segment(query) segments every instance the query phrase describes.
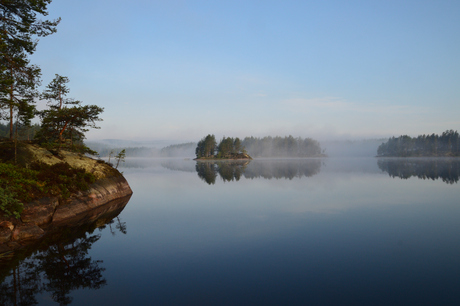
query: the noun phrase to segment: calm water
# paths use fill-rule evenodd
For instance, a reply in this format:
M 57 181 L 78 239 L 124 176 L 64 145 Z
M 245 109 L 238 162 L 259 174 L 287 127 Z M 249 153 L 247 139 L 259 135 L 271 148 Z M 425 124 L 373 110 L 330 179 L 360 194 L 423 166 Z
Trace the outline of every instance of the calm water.
M 358 305 L 460 305 L 460 215 L 459 160 L 331 159 L 297 160 L 255 160 L 249 163 L 197 163 L 191 160 L 167 160 L 129 159 L 122 169 L 134 192 L 125 208 L 77 230 L 73 229 L 38 246 L 0 258 L 1 305 L 20 305 L 158 305 L 307 305 Z

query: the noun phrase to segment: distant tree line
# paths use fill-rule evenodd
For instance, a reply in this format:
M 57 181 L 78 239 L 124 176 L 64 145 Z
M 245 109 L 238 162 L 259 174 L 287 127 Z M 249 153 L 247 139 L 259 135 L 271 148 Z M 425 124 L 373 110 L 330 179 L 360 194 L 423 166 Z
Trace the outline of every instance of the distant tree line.
M 283 137 L 278 136 L 274 137 L 268 136 L 262 138 L 250 137 L 246 137 L 242 142 L 242 146 L 245 147 L 249 155 L 253 157 L 311 157 L 324 156 L 324 151 L 322 151 L 320 143 L 314 139 L 308 138 L 302 139 L 301 137 L 295 138 L 290 135 Z
M 16 130 L 19 125 L 14 122 L 13 125 L 13 134 L 16 135 L 18 140 L 30 140 L 34 139 L 35 134 L 42 128 L 39 124 L 32 124 L 29 126 L 20 128 Z M 10 133 L 10 126 L 6 124 L 0 122 L 0 137 L 8 138 Z
M 460 141 L 458 131 L 448 130 L 439 135 L 435 134 L 427 135 L 420 135 L 417 137 L 412 137 L 405 135 L 398 137 L 392 137 L 387 142 L 383 143 L 378 147 L 377 154 L 378 156 L 399 157 L 410 157 L 429 156 L 433 157 L 440 156 L 460 156 Z
M 193 152 L 197 145 L 197 143 L 193 142 L 189 142 L 187 143 L 186 143 L 170 145 L 161 149 L 160 152 L 161 157 L 184 157 L 191 156 L 190 152 Z
M 100 157 L 108 157 L 111 152 L 114 153 L 119 152 L 124 149 L 127 157 L 192 157 L 197 143 L 192 142 L 188 143 L 172 145 L 159 149 L 155 147 L 147 147 L 143 146 L 139 147 L 115 147 L 109 146 L 105 144 L 94 142 L 90 142 L 86 145 L 91 149 L 98 152 Z

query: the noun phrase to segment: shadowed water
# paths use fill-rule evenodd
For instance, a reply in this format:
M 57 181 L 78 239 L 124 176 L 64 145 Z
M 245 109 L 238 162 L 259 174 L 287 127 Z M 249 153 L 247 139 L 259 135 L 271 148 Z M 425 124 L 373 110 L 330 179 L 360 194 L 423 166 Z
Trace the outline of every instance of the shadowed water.
M 74 236 L 25 254 L 10 254 L 3 259 L 1 296 L 23 295 L 41 305 L 75 304 L 120 305 L 202 305 L 206 304 L 225 305 L 295 305 L 360 304 L 364 305 L 457 304 L 460 300 L 457 293 L 460 282 L 460 242 L 457 237 L 460 230 L 460 189 L 458 183 L 459 159 L 350 159 L 333 159 L 254 160 L 250 162 L 199 162 L 177 159 L 128 159 L 122 169 L 134 192 L 130 201 L 117 218 L 106 219 Z M 48 272 L 59 264 L 55 274 Z M 23 291 L 18 292 L 18 281 Z

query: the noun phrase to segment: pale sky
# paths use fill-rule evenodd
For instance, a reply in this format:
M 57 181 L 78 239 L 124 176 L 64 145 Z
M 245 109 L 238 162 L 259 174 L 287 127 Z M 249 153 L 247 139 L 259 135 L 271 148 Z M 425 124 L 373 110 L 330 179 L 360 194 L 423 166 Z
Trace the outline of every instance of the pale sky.
M 318 138 L 367 138 L 440 133 L 448 129 L 460 130 L 460 1 L 437 0 L 325 1 L 262 0 L 203 1 L 107 0 L 55 0 L 49 5 L 50 19 L 62 17 L 57 33 L 41 39 L 31 61 L 42 68 L 43 86 L 49 83 L 56 73 L 69 77 L 70 97 L 105 108 L 99 130 L 93 130 L 87 134 L 89 140 L 106 139 L 197 141 L 207 134 L 236 137 L 273 135 Z

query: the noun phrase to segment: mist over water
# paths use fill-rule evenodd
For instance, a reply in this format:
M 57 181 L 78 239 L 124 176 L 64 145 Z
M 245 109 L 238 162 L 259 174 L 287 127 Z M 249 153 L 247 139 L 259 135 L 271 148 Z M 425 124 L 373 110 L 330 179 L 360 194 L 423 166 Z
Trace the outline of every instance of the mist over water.
M 97 151 L 101 157 L 107 157 L 111 151 L 116 153 L 126 148 L 127 157 L 160 157 L 195 158 L 196 142 L 158 141 L 130 141 L 111 139 L 98 141 L 88 141 L 87 144 L 91 149 Z M 377 155 L 377 147 L 387 140 L 385 139 L 338 140 L 316 140 L 312 139 L 313 142 L 317 142 L 320 148 L 317 152 L 322 153 L 330 157 L 373 157 Z M 247 144 L 246 148 L 250 156 L 258 158 L 267 158 L 274 157 L 278 158 L 287 157 L 302 157 L 302 155 L 298 156 L 291 155 L 270 145 L 261 146 L 257 148 Z M 310 157 L 319 153 L 310 153 Z M 308 155 L 308 151 L 304 151 Z

